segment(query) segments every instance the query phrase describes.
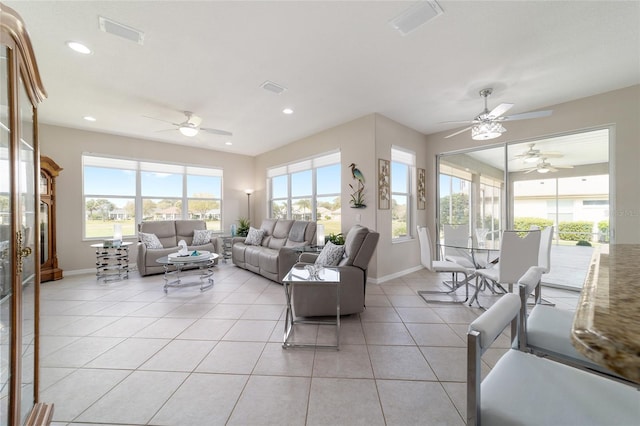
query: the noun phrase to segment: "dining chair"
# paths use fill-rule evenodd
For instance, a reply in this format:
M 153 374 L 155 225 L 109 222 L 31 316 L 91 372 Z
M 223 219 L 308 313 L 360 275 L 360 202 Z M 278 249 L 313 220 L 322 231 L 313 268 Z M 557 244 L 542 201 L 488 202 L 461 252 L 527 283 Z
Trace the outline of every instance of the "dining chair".
M 498 287 L 503 293 L 512 292 L 513 286 L 525 273 L 530 267 L 538 265 L 539 261 L 540 242 L 541 230 L 524 231 L 506 230 L 502 232 L 500 246 L 500 257 L 498 263 L 489 268 L 481 269 L 476 269 L 476 289 L 470 303 L 477 299 L 480 289 L 488 285 Z M 504 283 L 508 285 L 508 291 L 503 287 Z
M 443 224 L 444 247 L 444 260 L 454 262 L 471 269 L 475 268 L 474 264 L 467 251 L 460 248 L 463 247 L 468 247 L 470 243 L 469 227 L 466 224 L 462 225 Z
M 463 303 L 467 301 L 469 297 L 468 280 L 468 274 L 469 270 L 463 266 L 454 262 L 433 260 L 432 243 L 429 232 L 427 227 L 417 226 L 417 230 L 420 247 L 421 263 L 427 270 L 438 273 L 451 273 L 453 286 L 447 291 L 439 291 L 421 290 L 417 292 L 426 302 L 447 303 Z M 455 295 L 455 293 L 463 284 L 465 287 L 465 300 L 459 300 L 458 299 L 450 300 L 427 299 L 424 295 L 431 294 L 444 294 Z M 464 281 L 458 281 L 458 274 L 464 274 Z
M 542 304 L 542 299 L 540 295 L 541 278 L 544 273 L 544 267 L 536 266 L 530 268 L 518 281 L 518 288 L 521 304 L 519 317 L 518 348 L 522 351 L 528 352 L 576 367 L 613 378 L 624 383 L 629 382 L 604 367 L 592 361 L 577 351 L 571 342 L 571 333 L 574 317 L 574 312 L 569 311 Z M 530 311 L 526 302 L 533 293 L 535 303 Z

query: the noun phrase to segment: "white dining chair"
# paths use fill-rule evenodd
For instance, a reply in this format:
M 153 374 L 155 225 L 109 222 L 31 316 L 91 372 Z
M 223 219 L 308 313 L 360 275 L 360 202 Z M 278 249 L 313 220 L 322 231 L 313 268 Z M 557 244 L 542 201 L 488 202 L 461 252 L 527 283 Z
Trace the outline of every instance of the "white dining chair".
M 438 273 L 451 273 L 453 286 L 448 291 L 426 290 L 421 290 L 417 292 L 426 302 L 447 303 L 463 303 L 467 301 L 469 297 L 468 280 L 468 274 L 469 270 L 463 266 L 454 262 L 448 261 L 439 261 L 433 259 L 432 243 L 429 232 L 427 227 L 417 226 L 417 230 L 420 247 L 420 252 L 421 262 L 424 267 L 430 271 Z M 433 294 L 440 294 L 455 295 L 455 293 L 463 284 L 465 287 L 465 300 L 456 299 L 452 300 L 427 299 L 424 295 Z M 463 281 L 458 280 L 458 274 L 465 276 Z
M 537 266 L 539 262 L 540 240 L 541 231 L 537 230 L 529 231 L 506 230 L 502 232 L 500 246 L 500 257 L 498 263 L 489 268 L 481 269 L 476 269 L 476 290 L 471 300 L 470 304 L 478 298 L 479 292 L 482 288 L 488 285 L 493 289 L 493 285 L 497 287 L 504 293 L 513 291 L 513 287 L 531 266 Z M 508 292 L 503 286 L 504 284 L 508 285 Z
M 595 363 L 577 351 L 571 342 L 571 331 L 574 318 L 574 312 L 569 311 L 542 304 L 540 294 L 541 278 L 544 272 L 544 267 L 531 267 L 518 281 L 518 287 L 521 303 L 519 323 L 518 346 L 521 351 L 528 352 L 576 367 L 588 370 L 626 383 L 627 381 L 604 367 Z M 535 303 L 530 311 L 526 302 L 533 293 Z
M 474 269 L 475 267 L 468 251 L 460 248 L 469 247 L 471 242 L 470 240 L 469 229 L 468 225 L 458 225 L 442 224 L 444 241 L 444 260 L 457 263 L 467 268 Z

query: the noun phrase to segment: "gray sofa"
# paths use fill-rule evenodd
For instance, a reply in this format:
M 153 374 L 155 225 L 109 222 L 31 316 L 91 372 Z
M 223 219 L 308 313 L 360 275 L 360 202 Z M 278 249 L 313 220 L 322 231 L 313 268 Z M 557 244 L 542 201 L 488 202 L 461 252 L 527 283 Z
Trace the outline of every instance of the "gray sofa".
M 261 275 L 267 278 L 280 283 L 286 274 L 297 261 L 300 254 L 291 248 L 315 244 L 316 238 L 316 222 L 278 219 L 265 219 L 260 227 L 265 234 L 260 245 L 251 245 L 245 244 L 245 237 L 237 237 L 233 238 L 232 255 L 232 260 L 235 265 Z
M 363 312 L 365 308 L 365 298 L 368 266 L 379 241 L 379 233 L 359 225 L 355 225 L 348 232 L 345 239 L 345 253 L 337 268 L 340 272 L 340 308 L 341 316 Z M 299 317 L 336 316 L 336 291 L 334 286 L 328 286 L 316 283 L 296 283 L 292 288 L 292 302 L 295 315 Z M 314 253 L 301 253 L 299 266 L 314 263 L 318 255 Z
M 206 230 L 206 222 L 202 220 L 167 220 L 165 221 L 153 221 L 143 222 L 138 225 L 138 232 L 156 235 L 162 244 L 163 248 L 153 249 L 149 248 L 142 242 L 138 242 L 137 267 L 141 276 L 160 273 L 164 272 L 164 266 L 155 262 L 159 258 L 178 251 L 178 241 L 184 240 L 190 250 L 209 251 L 213 253 L 219 253 L 219 241 L 215 234 L 207 244 L 195 246 L 192 245 L 194 230 Z

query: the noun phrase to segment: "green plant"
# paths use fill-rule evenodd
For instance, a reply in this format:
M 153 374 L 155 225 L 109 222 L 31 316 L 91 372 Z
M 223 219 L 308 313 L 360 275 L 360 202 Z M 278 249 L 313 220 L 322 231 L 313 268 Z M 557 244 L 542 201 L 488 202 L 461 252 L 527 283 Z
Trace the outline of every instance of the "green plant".
M 553 221 L 549 219 L 540 218 L 534 217 L 519 217 L 514 219 L 514 229 L 517 230 L 527 231 L 531 229 L 531 226 L 536 226 L 541 229 L 553 225 Z
M 246 237 L 248 234 L 250 226 L 250 222 L 249 219 L 240 217 L 238 220 L 239 225 L 236 232 L 238 236 L 242 237 Z
M 334 234 L 336 233 L 330 233 L 326 239 L 336 245 L 344 245 L 345 241 L 345 239 L 342 233 Z
M 609 241 L 609 221 L 608 219 L 601 221 L 597 224 L 599 232 L 599 242 L 608 243 Z
M 590 247 L 593 245 L 589 242 L 584 240 L 581 240 L 576 243 L 576 246 L 586 246 Z
M 592 236 L 593 226 L 593 222 L 587 221 L 575 221 L 571 222 L 559 222 L 558 227 L 559 236 L 561 240 L 570 241 L 590 241 Z

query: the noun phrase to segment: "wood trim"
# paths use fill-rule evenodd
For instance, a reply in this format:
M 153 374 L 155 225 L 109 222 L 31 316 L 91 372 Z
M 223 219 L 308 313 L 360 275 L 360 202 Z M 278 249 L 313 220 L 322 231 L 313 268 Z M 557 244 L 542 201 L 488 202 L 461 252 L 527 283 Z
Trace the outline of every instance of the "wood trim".
M 28 93 L 34 105 L 38 104 L 47 98 L 47 93 L 42 82 L 40 75 L 31 41 L 21 16 L 14 10 L 0 2 L 0 32 L 6 32 L 12 37 L 21 56 L 23 65 L 22 70 L 26 75 L 24 81 Z

